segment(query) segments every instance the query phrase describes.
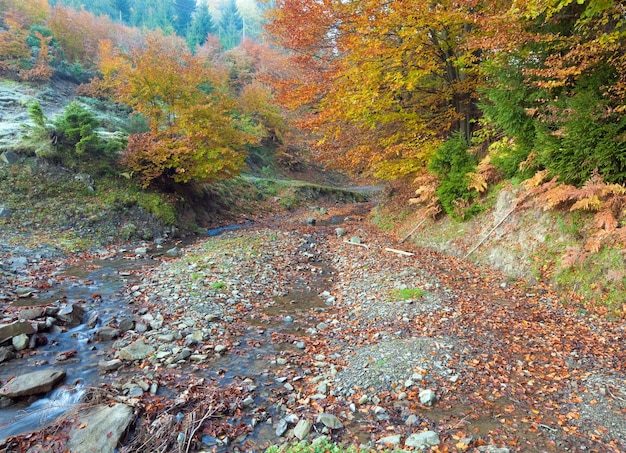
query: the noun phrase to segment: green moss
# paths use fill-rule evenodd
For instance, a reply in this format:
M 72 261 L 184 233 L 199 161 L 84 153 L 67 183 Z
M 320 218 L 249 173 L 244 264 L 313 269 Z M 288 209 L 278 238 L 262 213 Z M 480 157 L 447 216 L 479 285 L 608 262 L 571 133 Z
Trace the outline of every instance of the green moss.
M 390 296 L 392 300 L 396 301 L 400 300 L 401 301 L 405 301 L 420 298 L 424 296 L 426 292 L 420 288 L 405 288 L 392 291 Z

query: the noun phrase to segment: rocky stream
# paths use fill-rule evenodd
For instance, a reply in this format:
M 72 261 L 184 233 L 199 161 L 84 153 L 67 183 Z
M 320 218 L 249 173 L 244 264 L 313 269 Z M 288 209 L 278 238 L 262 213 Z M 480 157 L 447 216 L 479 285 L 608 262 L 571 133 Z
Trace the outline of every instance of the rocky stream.
M 70 451 L 75 452 L 263 451 L 270 445 L 291 441 L 328 439 L 370 450 L 527 452 L 580 451 L 617 452 L 626 450 L 625 327 L 618 321 L 585 317 L 564 306 L 552 290 L 399 241 L 374 228 L 366 219 L 370 203 L 310 207 L 276 220 L 229 227 L 190 242 L 138 244 L 70 258 L 55 255 L 54 251 L 2 246 L 0 345 L 0 452 Z

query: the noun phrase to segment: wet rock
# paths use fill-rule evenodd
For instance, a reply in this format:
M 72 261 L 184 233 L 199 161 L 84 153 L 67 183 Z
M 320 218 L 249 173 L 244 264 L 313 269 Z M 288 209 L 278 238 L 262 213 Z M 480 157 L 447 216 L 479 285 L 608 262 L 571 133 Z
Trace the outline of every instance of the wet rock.
M 28 348 L 29 344 L 29 339 L 28 335 L 24 334 L 20 334 L 12 338 L 12 344 L 16 351 L 21 351 Z
M 312 423 L 310 421 L 304 420 L 300 420 L 294 429 L 294 436 L 300 440 L 303 440 L 308 437 L 312 427 Z
M 433 431 L 424 432 L 412 434 L 407 438 L 405 442 L 405 446 L 417 448 L 422 449 L 432 446 L 436 446 L 441 442 L 437 433 Z
M 86 325 L 90 328 L 94 328 L 98 322 L 99 318 L 99 314 L 96 312 L 92 312 L 94 313 L 91 313 L 86 323 Z
M 30 323 L 23 321 L 18 321 L 8 324 L 0 325 L 0 345 L 6 341 L 11 339 L 16 336 L 23 334 L 30 335 L 35 333 L 35 330 Z
M 117 404 L 111 407 L 107 405 L 100 405 L 88 410 L 80 415 L 69 434 L 70 439 L 66 446 L 66 450 L 75 453 L 84 453 L 97 451 L 101 453 L 113 453 L 127 428 L 133 416 L 133 408 L 124 404 Z
M 77 325 L 81 324 L 85 311 L 81 306 L 74 304 L 67 304 L 62 307 L 56 315 L 57 319 L 66 324 L 73 325 Z
M 121 333 L 119 329 L 114 328 L 107 326 L 103 326 L 97 330 L 96 336 L 99 341 L 110 341 L 115 339 L 119 337 Z
M 127 360 L 131 361 L 138 360 L 142 360 L 151 354 L 153 354 L 155 350 L 153 346 L 147 344 L 142 340 L 138 340 L 123 348 L 119 352 L 119 358 L 122 360 Z
M 43 317 L 45 314 L 45 309 L 42 307 L 36 307 L 38 308 L 25 309 L 20 311 L 18 315 L 18 319 L 21 320 L 32 320 Z
M 8 346 L 6 347 L 0 347 L 0 363 L 13 359 L 15 356 L 15 350 L 12 346 Z
M 431 406 L 437 401 L 437 397 L 434 391 L 429 389 L 425 389 L 427 390 L 423 390 L 419 393 L 420 403 L 427 406 Z
M 288 423 L 283 417 L 276 425 L 275 430 L 275 434 L 279 437 L 283 436 L 286 432 L 288 428 Z
M 66 374 L 65 371 L 58 369 L 48 369 L 46 370 L 38 371 L 18 376 L 0 389 L 0 397 L 16 398 L 17 397 L 34 395 L 47 392 L 64 379 Z
M 121 332 L 125 332 L 133 329 L 134 327 L 134 322 L 132 318 L 124 318 L 118 321 L 118 328 Z
M 103 371 L 108 372 L 113 371 L 119 369 L 122 365 L 123 364 L 122 360 L 118 359 L 111 359 L 113 360 L 104 361 L 100 361 L 98 364 L 99 368 Z
M 335 416 L 331 414 L 324 413 L 320 413 L 317 419 L 317 423 L 321 423 L 325 426 L 331 429 L 339 429 L 343 427 L 342 422 Z

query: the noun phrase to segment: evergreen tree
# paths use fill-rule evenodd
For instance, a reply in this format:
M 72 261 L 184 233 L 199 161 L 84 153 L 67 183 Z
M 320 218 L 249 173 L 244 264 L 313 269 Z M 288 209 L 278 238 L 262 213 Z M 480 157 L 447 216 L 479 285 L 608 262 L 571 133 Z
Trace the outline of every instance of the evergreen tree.
M 130 21 L 131 7 L 130 0 L 111 0 L 111 3 L 114 10 L 115 11 L 113 19 L 121 21 L 125 23 L 129 23 Z
M 192 51 L 206 42 L 207 35 L 215 33 L 215 28 L 212 17 L 207 5 L 201 2 L 198 6 L 193 16 L 186 39 Z
M 230 0 L 225 4 L 219 26 L 220 40 L 225 50 L 235 47 L 240 43 L 244 27 L 243 20 L 239 12 L 236 4 L 236 0 Z
M 175 16 L 173 23 L 174 27 L 176 31 L 179 36 L 185 36 L 187 33 L 192 20 L 192 15 L 196 7 L 196 0 L 175 0 L 174 4 Z

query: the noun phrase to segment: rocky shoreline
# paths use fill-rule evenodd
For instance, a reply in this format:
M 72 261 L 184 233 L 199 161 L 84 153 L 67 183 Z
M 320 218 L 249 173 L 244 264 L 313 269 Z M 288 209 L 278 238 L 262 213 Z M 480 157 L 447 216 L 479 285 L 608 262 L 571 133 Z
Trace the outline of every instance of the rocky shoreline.
M 138 272 L 138 280 L 127 283 L 122 297 L 126 310 L 99 328 L 101 384 L 87 393 L 82 403 L 92 408 L 89 412 L 72 411 L 47 432 L 73 433 L 77 426 L 91 426 L 114 401 L 116 409 L 105 417 L 115 422 L 110 431 L 123 441 L 120 452 L 188 449 L 192 451 L 262 451 L 270 444 L 302 439 L 329 439 L 373 449 L 425 450 L 435 446 L 463 451 L 617 451 L 625 446 L 624 399 L 624 326 L 610 321 L 585 319 L 563 308 L 549 288 L 531 286 L 498 273 L 412 246 L 401 246 L 364 220 L 370 205 L 330 205 L 304 210 L 267 225 L 258 224 L 183 246 L 155 266 Z M 27 451 L 44 438 L 45 429 L 36 437 L 18 436 L 6 442 L 5 451 Z M 62 451 L 64 436 L 47 436 L 49 451 Z M 47 274 L 45 263 L 38 263 L 37 279 Z M 71 451 L 89 451 L 82 439 Z

